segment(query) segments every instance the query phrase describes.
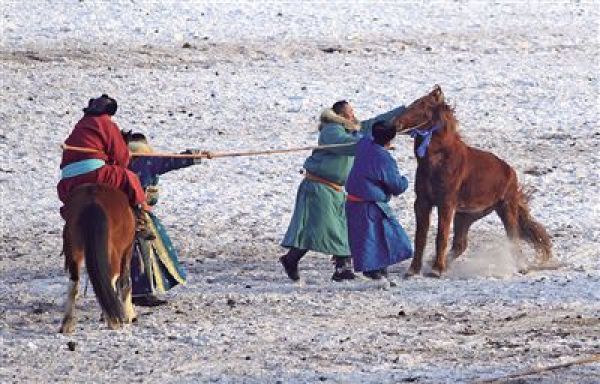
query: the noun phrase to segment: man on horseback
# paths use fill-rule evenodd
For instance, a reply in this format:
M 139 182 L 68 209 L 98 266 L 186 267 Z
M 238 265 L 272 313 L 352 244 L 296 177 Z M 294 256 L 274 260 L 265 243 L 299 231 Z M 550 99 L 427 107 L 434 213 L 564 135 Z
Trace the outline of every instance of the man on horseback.
M 84 115 L 64 143 L 70 146 L 87 148 L 85 152 L 76 151 L 67 149 L 63 152 L 61 164 L 61 179 L 57 186 L 58 195 L 61 202 L 66 203 L 73 189 L 83 184 L 106 184 L 123 191 L 126 195 L 138 221 L 136 232 L 138 237 L 151 239 L 155 236 L 147 229 L 144 217 L 144 211 L 148 210 L 144 191 L 137 176 L 127 168 L 130 160 L 130 152 L 118 126 L 111 118 L 117 111 L 117 101 L 104 94 L 98 98 L 90 99 L 87 107 L 83 109 Z
M 343 99 L 321 113 L 320 119 L 318 144 L 323 145 L 347 144 L 349 145 L 316 150 L 304 162 L 305 178 L 299 186 L 293 215 L 288 229 L 282 242 L 282 246 L 288 248 L 288 253 L 279 259 L 288 277 L 295 281 L 299 280 L 298 267 L 299 260 L 310 250 L 332 255 L 335 267 L 332 279 L 338 281 L 354 279 L 354 274 L 351 267 L 351 260 L 345 209 L 345 200 L 344 185 L 353 163 L 356 144 L 362 136 L 371 136 L 372 125 L 377 121 L 389 121 L 403 112 L 405 108 L 402 106 L 369 120 L 357 121 L 352 106 Z

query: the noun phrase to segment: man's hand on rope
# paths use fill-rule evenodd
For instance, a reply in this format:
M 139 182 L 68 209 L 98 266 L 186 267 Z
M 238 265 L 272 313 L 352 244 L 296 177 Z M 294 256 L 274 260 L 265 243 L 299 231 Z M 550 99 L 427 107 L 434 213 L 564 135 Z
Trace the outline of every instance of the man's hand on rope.
M 211 156 L 209 156 L 210 152 L 204 151 L 197 149 L 186 149 L 182 154 L 200 155 L 204 156 L 210 160 Z M 194 165 L 195 164 L 200 164 L 202 159 L 203 158 L 199 156 L 197 157 L 192 159 Z

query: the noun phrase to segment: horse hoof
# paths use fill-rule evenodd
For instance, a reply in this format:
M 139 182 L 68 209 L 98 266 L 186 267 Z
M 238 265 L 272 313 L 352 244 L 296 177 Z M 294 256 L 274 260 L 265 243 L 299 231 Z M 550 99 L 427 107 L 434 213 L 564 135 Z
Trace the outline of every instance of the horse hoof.
M 430 272 L 426 274 L 427 277 L 434 278 L 441 278 L 442 273 L 439 271 L 435 270 L 431 270 Z
M 108 321 L 107 323 L 108 327 L 112 330 L 117 330 L 121 328 L 121 322 L 117 321 Z
M 59 333 L 64 334 L 72 334 L 74 331 L 74 326 L 69 324 L 65 325 L 62 325 L 60 329 L 59 328 Z
M 404 274 L 404 278 L 407 279 L 411 278 L 419 274 L 419 272 L 411 269 L 410 269 Z

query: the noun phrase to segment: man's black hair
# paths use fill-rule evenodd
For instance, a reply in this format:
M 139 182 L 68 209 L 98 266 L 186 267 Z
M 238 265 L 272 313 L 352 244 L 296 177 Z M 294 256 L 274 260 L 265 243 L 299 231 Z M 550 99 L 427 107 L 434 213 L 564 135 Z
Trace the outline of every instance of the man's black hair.
M 106 94 L 102 94 L 99 98 L 95 98 L 89 99 L 87 108 L 83 108 L 84 115 L 99 116 L 105 114 L 112 116 L 117 112 L 118 105 L 115 99 L 111 97 Z
M 335 102 L 332 107 L 332 109 L 337 115 L 341 115 L 342 114 L 345 107 L 349 104 L 348 101 L 344 100 L 340 100 L 340 101 Z
M 394 127 L 389 125 L 383 121 L 378 121 L 373 124 L 372 130 L 372 134 L 374 141 L 378 144 L 383 146 L 390 142 L 396 135 L 396 131 Z

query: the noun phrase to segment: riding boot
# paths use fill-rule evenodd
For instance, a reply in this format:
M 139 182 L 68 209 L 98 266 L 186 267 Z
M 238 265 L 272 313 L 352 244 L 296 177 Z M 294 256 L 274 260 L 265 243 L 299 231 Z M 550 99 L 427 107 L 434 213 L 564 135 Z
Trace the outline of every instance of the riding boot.
M 366 277 L 373 280 L 380 280 L 386 277 L 384 275 L 382 271 L 383 270 L 372 270 L 370 271 L 364 271 L 363 274 Z
M 332 280 L 339 282 L 345 280 L 351 280 L 355 278 L 355 275 L 352 270 L 351 257 L 347 256 L 333 256 L 334 263 L 335 267 L 334 272 L 332 276 Z
M 286 255 L 280 257 L 279 261 L 283 266 L 286 273 L 289 278 L 294 281 L 298 281 L 300 278 L 298 270 L 298 264 L 300 260 L 307 252 L 307 250 L 291 247 Z
M 136 237 L 142 240 L 152 240 L 156 239 L 155 235 L 152 232 L 148 227 L 148 224 L 146 219 L 145 212 L 141 205 L 137 205 L 133 207 L 133 211 L 136 219 Z
M 134 296 L 132 299 L 132 303 L 137 306 L 153 307 L 167 304 L 168 302 L 166 300 L 158 298 L 158 297 L 152 294 L 147 294 L 149 295 L 139 296 Z

